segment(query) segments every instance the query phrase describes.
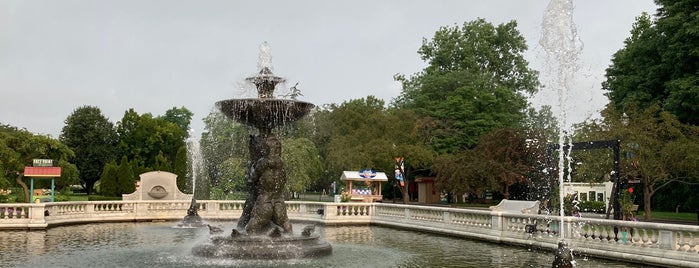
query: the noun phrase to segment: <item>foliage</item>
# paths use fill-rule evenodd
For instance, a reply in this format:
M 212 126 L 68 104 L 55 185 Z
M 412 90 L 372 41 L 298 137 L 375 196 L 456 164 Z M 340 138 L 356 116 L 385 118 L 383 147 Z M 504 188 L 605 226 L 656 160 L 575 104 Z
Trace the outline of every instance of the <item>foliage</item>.
M 303 191 L 311 186 L 313 182 L 323 175 L 323 168 L 322 163 L 319 158 L 318 150 L 313 142 L 306 138 L 291 138 L 282 140 L 282 157 L 285 164 L 285 168 L 287 179 L 287 185 L 290 191 L 297 192 Z
M 219 111 L 212 111 L 204 120 L 205 126 L 205 130 L 201 135 L 200 145 L 206 177 L 210 178 L 212 187 L 216 187 L 224 180 L 236 177 L 230 174 L 226 174 L 223 164 L 231 158 L 248 159 L 248 154 L 247 145 L 249 138 L 249 131 L 246 127 L 227 118 L 224 114 Z M 244 163 L 240 165 L 244 170 Z
M 183 106 L 179 108 L 174 107 L 166 111 L 164 115 L 163 115 L 158 118 L 172 123 L 178 126 L 180 130 L 185 133 L 187 138 L 190 128 L 190 124 L 192 117 L 194 114 L 189 110 Z
M 118 147 L 120 152 L 120 156 L 125 156 L 136 163 L 135 165 L 142 168 L 151 170 L 160 169 L 168 171 L 172 171 L 172 163 L 179 149 L 185 145 L 185 139 L 188 133 L 176 124 L 159 117 L 155 118 L 149 113 L 140 115 L 130 108 L 123 116 L 121 121 L 117 123 L 117 132 L 119 135 Z
M 80 179 L 88 194 L 91 193 L 94 184 L 99 178 L 102 172 L 103 166 L 108 162 L 114 159 L 117 136 L 113 125 L 101 112 L 99 108 L 92 106 L 82 106 L 73 111 L 73 113 L 67 117 L 59 139 L 75 153 L 75 158 L 74 162 L 79 171 Z
M 99 191 L 101 195 L 108 196 L 119 196 L 118 193 L 118 166 L 114 160 L 111 161 L 104 166 L 103 171 L 100 178 L 99 185 Z
M 117 196 L 121 196 L 123 194 L 129 194 L 135 192 L 135 176 L 131 167 L 131 165 L 126 157 L 127 156 L 122 156 L 122 157 L 117 169 Z
M 192 193 L 192 186 L 191 179 L 188 175 L 188 170 L 189 168 L 187 158 L 188 160 L 187 149 L 185 146 L 181 146 L 176 155 L 173 164 L 173 173 L 177 175 L 177 181 L 176 179 L 178 189 L 184 193 Z
M 522 130 L 508 129 L 496 129 L 484 135 L 474 149 L 467 149 L 455 154 L 447 154 L 443 155 L 435 161 L 434 168 L 437 174 L 437 185 L 438 189 L 457 194 L 481 192 L 487 189 L 500 189 L 505 198 L 509 198 L 509 187 L 519 183 L 530 184 L 530 178 L 537 176 L 532 175 L 538 170 L 539 156 L 544 154 L 541 150 L 544 146 L 538 146 L 532 142 L 527 142 L 526 136 Z
M 654 195 L 661 189 L 673 183 L 680 183 L 687 184 L 696 183 L 699 176 L 699 127 L 680 123 L 677 117 L 662 109 L 658 104 L 645 107 L 632 103 L 625 107 L 625 113 L 618 112 L 611 104 L 602 112 L 604 119 L 600 122 L 588 124 L 584 130 L 595 137 L 620 138 L 622 145 L 622 158 L 620 163 L 623 183 L 627 178 L 640 180 L 644 186 L 642 193 L 646 220 L 651 218 L 651 201 Z
M 229 158 L 219 165 L 219 168 L 221 175 L 216 185 L 212 187 L 212 194 L 215 196 L 227 196 L 233 193 L 246 190 L 245 187 L 245 180 L 246 164 L 248 160 L 236 157 Z
M 583 201 L 579 203 L 580 212 L 581 211 L 585 212 L 589 212 L 602 213 L 606 211 L 605 201 Z
M 412 109 L 422 117 L 421 123 L 424 137 L 429 137 L 429 144 L 439 153 L 454 153 L 464 149 L 474 147 L 480 136 L 494 129 L 517 126 L 524 116 L 523 112 L 527 104 L 524 93 L 534 93 L 539 85 L 537 72 L 529 68 L 523 54 L 527 47 L 523 37 L 516 28 L 517 24 L 513 21 L 495 26 L 481 18 L 474 21 L 464 23 L 462 27 L 441 27 L 430 41 L 424 40 L 418 52 L 429 65 L 422 71 L 409 78 L 399 75 L 395 78 L 403 84 L 403 90 L 400 96 L 393 101 L 396 107 Z
M 625 40 L 625 47 L 616 52 L 612 58 L 612 64 L 606 71 L 606 80 L 603 84 L 603 88 L 608 91 L 609 98 L 617 110 L 621 110 L 630 103 L 635 103 L 644 108 L 659 103 L 663 109 L 677 116 L 681 122 L 695 125 L 699 125 L 699 119 L 696 115 L 699 111 L 699 49 L 695 43 L 699 38 L 699 17 L 695 15 L 699 10 L 695 0 L 656 0 L 660 6 L 654 22 L 648 14 L 643 14 L 637 18 L 631 31 L 631 36 Z
M 357 170 L 368 168 L 394 175 L 394 157 L 403 157 L 405 161 L 405 178 L 410 179 L 413 172 L 428 169 L 431 165 L 434 158 L 434 152 L 420 139 L 418 123 L 419 118 L 413 111 L 402 109 L 385 109 L 383 101 L 371 96 L 365 98 L 347 101 L 340 105 L 332 105 L 328 109 L 315 113 L 313 117 L 316 127 L 316 133 L 313 138 L 325 167 L 328 175 L 338 179 L 344 170 Z M 400 188 L 406 203 L 408 197 L 406 188 Z M 395 183 L 394 179 L 389 183 Z
M 29 197 L 29 190 L 22 178 L 24 167 L 32 165 L 32 159 L 53 159 L 58 162 L 58 166 L 62 167 L 62 173 L 57 185 L 62 186 L 78 183 L 78 175 L 77 168 L 71 162 L 75 156 L 74 152 L 61 142 L 47 136 L 39 135 L 35 135 L 24 129 L 21 130 L 11 126 L 0 124 L 0 189 L 4 189 L 8 188 L 21 186 L 23 191 L 14 193 L 9 199 L 28 201 Z M 48 180 L 38 180 L 37 187 L 49 183 Z

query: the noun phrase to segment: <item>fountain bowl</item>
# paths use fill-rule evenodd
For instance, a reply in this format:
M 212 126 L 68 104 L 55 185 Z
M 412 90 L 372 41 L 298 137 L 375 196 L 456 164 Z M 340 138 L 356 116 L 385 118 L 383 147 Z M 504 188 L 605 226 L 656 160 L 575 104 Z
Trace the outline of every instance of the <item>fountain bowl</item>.
M 226 236 L 212 236 L 209 243 L 195 246 L 192 250 L 193 255 L 201 257 L 249 260 L 284 259 L 313 258 L 327 256 L 332 254 L 332 246 L 323 240 L 317 235 L 312 235 L 308 236 L 277 237 L 255 236 L 240 236 L 236 237 Z
M 226 116 L 238 122 L 263 130 L 269 130 L 288 122 L 293 122 L 301 118 L 310 112 L 316 106 L 310 103 L 301 101 L 286 99 L 271 99 L 249 98 L 247 99 L 231 99 L 219 101 L 215 104 Z

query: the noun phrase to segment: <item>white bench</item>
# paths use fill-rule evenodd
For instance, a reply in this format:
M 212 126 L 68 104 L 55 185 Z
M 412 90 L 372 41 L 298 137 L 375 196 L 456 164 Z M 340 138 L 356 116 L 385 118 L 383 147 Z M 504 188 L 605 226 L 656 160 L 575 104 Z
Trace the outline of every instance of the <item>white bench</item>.
M 539 214 L 539 210 L 540 210 L 539 206 L 540 202 L 538 201 L 533 201 L 513 200 L 503 199 L 498 205 L 489 207 L 491 211 L 497 211 L 517 213 L 528 214 Z

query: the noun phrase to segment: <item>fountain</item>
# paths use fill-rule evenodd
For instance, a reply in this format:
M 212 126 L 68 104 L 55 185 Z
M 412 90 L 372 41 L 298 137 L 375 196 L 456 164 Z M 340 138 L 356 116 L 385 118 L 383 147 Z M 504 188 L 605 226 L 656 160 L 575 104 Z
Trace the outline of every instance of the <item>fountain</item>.
M 236 228 L 227 236 L 212 236 L 209 243 L 193 247 L 193 255 L 205 257 L 242 259 L 284 259 L 325 256 L 333 252 L 330 244 L 319 239 L 312 226 L 306 226 L 300 236 L 293 235 L 292 225 L 288 219 L 284 200 L 286 179 L 284 164 L 281 157 L 281 141 L 271 132 L 275 128 L 298 120 L 310 112 L 314 105 L 306 102 L 286 99 L 276 99 L 273 94 L 277 84 L 286 81 L 281 77 L 275 76 L 272 71 L 268 44 L 263 43 L 260 49 L 259 74 L 245 79 L 257 87 L 258 98 L 221 100 L 215 104 L 228 117 L 238 122 L 254 128 L 260 132 L 255 135 L 251 135 L 249 141 L 249 150 L 250 156 L 245 177 L 248 195 Z
M 197 176 L 202 166 L 202 162 L 199 143 L 198 138 L 194 135 L 194 131 L 190 129 L 189 133 L 189 137 L 186 142 L 188 157 L 190 160 L 192 187 L 192 198 L 190 206 L 187 211 L 187 215 L 183 219 L 181 225 L 189 227 L 200 227 L 205 226 L 201 218 L 198 214 L 197 205 L 195 196 L 196 184 Z
M 571 139 L 569 135 L 570 123 L 567 118 L 569 90 L 573 87 L 575 75 L 578 69 L 577 62 L 581 49 L 581 45 L 573 19 L 573 5 L 572 0 L 551 0 L 546 8 L 542 24 L 542 36 L 539 43 L 546 53 L 546 60 L 547 72 L 552 76 L 545 86 L 557 90 L 559 108 L 560 112 L 558 117 L 559 133 L 558 145 L 559 151 L 558 179 L 559 187 L 560 221 L 559 226 L 564 227 L 564 199 L 565 163 L 572 150 Z M 561 240 L 558 245 L 552 267 L 574 267 L 575 262 L 564 236 L 566 230 L 559 230 Z M 570 170 L 570 160 L 566 169 Z M 565 151 L 566 143 L 570 144 Z M 570 171 L 567 178 L 570 182 Z

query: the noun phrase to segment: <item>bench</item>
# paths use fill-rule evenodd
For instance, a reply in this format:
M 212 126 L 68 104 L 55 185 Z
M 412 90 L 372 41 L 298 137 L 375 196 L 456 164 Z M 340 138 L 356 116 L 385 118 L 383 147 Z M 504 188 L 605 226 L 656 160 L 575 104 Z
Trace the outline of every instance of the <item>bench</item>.
M 497 211 L 514 213 L 531 214 L 539 214 L 539 210 L 540 210 L 539 206 L 540 202 L 539 201 L 535 201 L 513 200 L 503 199 L 498 205 L 489 207 L 491 211 Z

